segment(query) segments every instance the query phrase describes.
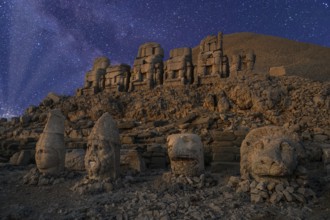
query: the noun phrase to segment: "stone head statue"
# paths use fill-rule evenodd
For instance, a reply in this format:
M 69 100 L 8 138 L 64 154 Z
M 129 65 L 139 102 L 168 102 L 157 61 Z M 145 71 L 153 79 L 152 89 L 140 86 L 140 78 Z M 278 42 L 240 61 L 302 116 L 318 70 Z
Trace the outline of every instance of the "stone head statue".
M 204 172 L 204 161 L 203 146 L 201 140 L 199 136 L 195 134 L 174 134 L 167 137 L 168 153 L 171 165 L 171 169 L 174 174 L 190 176 L 198 176 Z
M 112 118 L 109 113 L 104 113 L 98 120 L 94 126 L 88 138 L 88 144 L 86 153 L 85 158 L 85 167 L 88 173 L 88 177 L 91 179 L 101 179 L 108 178 L 115 179 L 119 176 L 120 160 L 120 141 L 119 132 L 115 122 Z
M 55 110 L 49 111 L 47 123 L 36 145 L 36 151 L 35 158 L 37 167 L 40 172 L 47 174 L 57 174 L 61 172 L 64 168 L 65 160 L 65 155 L 64 132 L 64 121 L 65 119 L 60 110 Z
M 106 69 L 110 64 L 110 60 L 106 57 L 99 57 L 95 59 L 94 62 L 93 66 L 93 70 L 102 69 Z
M 259 181 L 262 180 L 272 179 L 273 180 L 286 178 L 291 176 L 294 172 L 299 162 L 304 156 L 304 147 L 299 143 L 299 139 L 297 135 L 288 131 L 281 127 L 275 126 L 267 126 L 252 130 L 246 137 L 242 143 L 240 151 L 241 158 L 240 167 L 241 176 L 246 179 L 251 177 Z
M 110 65 L 111 62 L 110 61 L 107 57 L 99 57 L 94 60 L 94 61 L 92 70 L 88 71 L 85 76 L 85 83 L 84 87 L 87 88 L 92 88 L 90 87 L 99 88 L 103 88 L 102 82 L 100 81 L 104 80 L 104 76 L 106 72 L 106 68 Z

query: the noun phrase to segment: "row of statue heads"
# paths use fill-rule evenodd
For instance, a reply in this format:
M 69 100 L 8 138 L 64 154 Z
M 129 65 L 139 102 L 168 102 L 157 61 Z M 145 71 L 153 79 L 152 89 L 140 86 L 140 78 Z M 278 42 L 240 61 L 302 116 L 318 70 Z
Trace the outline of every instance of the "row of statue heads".
M 109 113 L 104 113 L 95 124 L 89 136 L 85 157 L 85 166 L 89 179 L 100 179 L 108 178 L 115 179 L 119 176 L 120 158 L 120 138 L 118 129 L 115 122 L 112 118 Z M 36 151 L 35 158 L 37 167 L 40 172 L 49 175 L 59 175 L 64 170 L 66 150 L 64 140 L 64 123 L 65 119 L 60 110 L 56 109 L 50 111 L 48 115 L 48 119 L 45 127 L 36 145 Z
M 98 119 L 92 129 L 87 141 L 87 147 L 84 160 L 88 180 L 102 180 L 106 179 L 115 180 L 120 176 L 120 151 L 121 145 L 119 131 L 115 121 L 107 111 Z M 44 129 L 36 145 L 36 151 L 35 158 L 37 167 L 40 172 L 46 175 L 55 176 L 59 176 L 64 170 L 65 165 L 66 149 L 64 141 L 64 126 L 65 118 L 59 109 L 49 111 L 48 119 Z M 168 152 L 171 163 L 171 171 L 176 174 L 181 174 L 189 176 L 200 176 L 204 171 L 203 149 L 201 140 L 199 136 L 194 134 L 176 134 L 171 135 L 167 138 L 168 144 Z M 190 160 L 187 160 L 187 155 L 189 155 Z M 181 164 L 183 160 L 185 163 Z
M 115 89 L 121 91 L 125 91 L 143 88 L 153 88 L 159 85 L 173 85 L 198 84 L 200 78 L 207 76 L 215 76 L 221 78 L 229 77 L 230 74 L 238 71 L 248 71 L 253 69 L 255 61 L 254 50 L 249 50 L 245 51 L 241 50 L 235 51 L 231 57 L 230 62 L 227 56 L 223 52 L 223 36 L 220 31 L 217 36 L 208 36 L 201 41 L 198 54 L 193 54 L 192 49 L 188 47 L 172 49 L 168 60 L 164 62 L 164 51 L 160 44 L 153 42 L 146 43 L 140 46 L 132 68 L 128 64 L 111 65 L 110 60 L 106 57 L 100 57 L 95 59 L 92 70 L 86 73 L 84 88 L 77 91 L 81 94 L 86 93 L 94 93 L 108 89 Z
M 242 142 L 240 154 L 240 172 L 243 180 L 252 178 L 258 181 L 263 181 L 287 182 L 291 177 L 295 178 L 295 174 L 299 164 L 305 160 L 306 156 L 306 152 L 300 141 L 298 134 L 282 127 L 276 126 L 265 126 L 250 131 Z M 85 153 L 84 162 L 87 173 L 87 180 L 94 182 L 106 180 L 115 181 L 120 177 L 120 163 L 121 158 L 120 151 L 121 145 L 119 131 L 115 121 L 107 111 L 95 122 L 87 141 L 87 148 Z M 64 140 L 64 124 L 65 119 L 60 110 L 56 109 L 49 112 L 46 125 L 36 145 L 36 154 L 35 156 L 37 168 L 41 173 L 52 176 L 60 176 L 65 166 L 66 150 Z M 177 176 L 198 177 L 205 173 L 204 160 L 204 148 L 201 139 L 197 134 L 180 133 L 178 134 L 172 134 L 167 137 L 167 151 L 171 169 L 171 173 Z

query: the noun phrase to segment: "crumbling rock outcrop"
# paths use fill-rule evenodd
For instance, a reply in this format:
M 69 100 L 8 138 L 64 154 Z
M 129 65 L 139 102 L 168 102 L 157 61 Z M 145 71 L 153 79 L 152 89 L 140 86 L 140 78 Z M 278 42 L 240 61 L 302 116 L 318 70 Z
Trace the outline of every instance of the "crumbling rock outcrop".
M 217 98 L 217 108 L 218 112 L 223 113 L 224 113 L 228 112 L 230 108 L 230 104 L 227 97 L 226 93 L 222 90 L 221 90 L 218 95 Z

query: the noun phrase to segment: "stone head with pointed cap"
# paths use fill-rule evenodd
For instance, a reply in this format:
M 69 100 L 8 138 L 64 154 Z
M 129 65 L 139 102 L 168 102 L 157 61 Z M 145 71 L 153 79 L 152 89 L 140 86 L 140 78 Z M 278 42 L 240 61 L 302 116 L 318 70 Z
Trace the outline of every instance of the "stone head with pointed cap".
M 98 120 L 94 126 L 88 139 L 88 144 L 86 153 L 85 158 L 85 167 L 88 173 L 88 177 L 91 179 L 104 179 L 106 178 L 115 179 L 119 176 L 120 160 L 120 138 L 118 129 L 115 122 L 112 118 L 109 113 L 104 113 Z
M 64 121 L 65 119 L 60 110 L 56 109 L 52 110 L 48 113 L 48 118 L 47 123 L 36 145 L 36 152 L 35 156 L 36 164 L 38 169 L 41 173 L 50 174 L 57 174 L 61 172 L 64 168 L 65 160 L 65 155 L 64 132 Z

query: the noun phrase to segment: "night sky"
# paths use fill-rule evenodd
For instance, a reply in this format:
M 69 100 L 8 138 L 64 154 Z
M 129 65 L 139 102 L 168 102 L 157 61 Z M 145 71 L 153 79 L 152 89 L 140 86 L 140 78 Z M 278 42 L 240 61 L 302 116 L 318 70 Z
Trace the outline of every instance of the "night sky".
M 104 55 L 110 58 L 112 64 L 121 63 L 132 64 L 137 53 L 139 45 L 149 41 L 154 41 L 160 43 L 164 49 L 167 58 L 170 49 L 181 47 L 194 47 L 206 36 L 221 31 L 225 34 L 240 32 L 251 32 L 282 37 L 303 42 L 313 43 L 323 46 L 330 47 L 330 0 L 276 0 L 272 1 L 246 0 L 168 0 L 164 1 L 150 0 L 0 0 L 0 117 L 8 117 L 21 114 L 30 105 L 38 105 L 43 98 L 51 91 L 60 94 L 73 95 L 78 87 L 82 87 L 85 73 L 92 67 L 92 63 L 95 57 Z

